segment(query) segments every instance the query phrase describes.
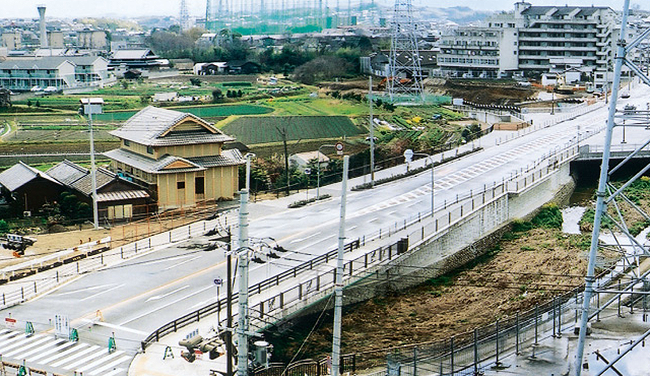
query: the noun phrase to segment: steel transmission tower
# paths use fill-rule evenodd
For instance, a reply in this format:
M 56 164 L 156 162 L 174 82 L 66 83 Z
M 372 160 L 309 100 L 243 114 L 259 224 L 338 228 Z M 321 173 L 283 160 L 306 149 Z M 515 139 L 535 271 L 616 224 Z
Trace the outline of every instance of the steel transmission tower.
M 392 26 L 391 46 L 389 60 L 389 68 L 386 79 L 386 89 L 391 102 L 399 97 L 403 97 L 407 96 L 418 101 L 423 99 L 422 75 L 419 50 L 416 33 L 416 26 L 413 19 L 412 4 L 412 0 L 396 0 L 395 3 Z
M 640 257 L 647 257 L 650 253 L 647 245 L 639 243 L 629 231 L 620 209 L 622 203 L 632 201 L 626 196 L 627 188 L 650 169 L 650 164 L 647 165 L 627 181 L 614 185 L 610 180 L 611 175 L 623 166 L 650 143 L 650 139 L 638 141 L 639 146 L 620 162 L 610 169 L 610 160 L 614 128 L 623 126 L 623 135 L 626 127 L 650 127 L 650 105 L 643 109 L 627 106 L 623 109 L 617 109 L 617 100 L 621 83 L 621 73 L 623 65 L 627 66 L 641 81 L 650 86 L 650 79 L 634 61 L 634 53 L 650 35 L 650 29 L 646 30 L 629 43 L 625 41 L 630 0 L 625 0 L 620 31 L 621 38 L 618 43 L 615 60 L 611 99 L 605 133 L 605 137 L 599 184 L 596 193 L 597 198 L 594 219 L 582 307 L 579 336 L 574 367 L 576 376 L 580 376 L 583 368 L 583 359 L 589 320 L 595 317 L 612 302 L 638 289 L 633 288 L 641 284 L 647 287 L 650 273 L 634 269 L 622 278 L 625 282 L 615 289 L 598 283 L 595 277 L 598 249 L 605 246 L 599 243 L 602 219 L 607 218 L 612 224 L 610 228 L 614 227 L 621 235 L 622 240 L 615 239 L 617 251 L 622 255 L 621 261 L 625 266 L 638 265 Z M 646 333 L 621 351 L 617 359 L 611 359 L 599 375 L 612 367 L 615 371 L 614 364 L 645 339 L 649 332 Z M 602 293 L 614 297 L 604 304 L 599 304 L 594 310 L 591 305 L 594 295 Z M 645 219 L 650 217 L 639 208 L 634 206 L 635 211 L 639 212 Z M 631 294 L 630 299 L 634 305 L 634 299 L 644 295 Z

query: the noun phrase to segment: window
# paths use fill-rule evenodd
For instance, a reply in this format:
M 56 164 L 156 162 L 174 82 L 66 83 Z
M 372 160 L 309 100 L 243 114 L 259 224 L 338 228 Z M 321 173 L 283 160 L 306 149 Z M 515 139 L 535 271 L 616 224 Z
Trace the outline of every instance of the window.
M 123 140 L 124 146 L 125 146 L 129 147 L 130 145 L 130 141 L 125 139 Z
M 152 146 L 147 146 L 147 153 L 150 154 L 154 154 L 154 150 Z
M 180 189 L 185 189 L 185 181 L 178 181 L 177 184 L 177 189 L 182 190 Z

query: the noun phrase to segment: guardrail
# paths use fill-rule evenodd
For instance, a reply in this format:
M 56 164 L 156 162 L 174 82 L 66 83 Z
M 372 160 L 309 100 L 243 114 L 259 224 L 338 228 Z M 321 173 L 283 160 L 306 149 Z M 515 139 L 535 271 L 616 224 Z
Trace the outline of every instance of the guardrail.
M 426 219 L 431 213 L 421 213 L 399 222 L 388 228 L 364 236 L 345 245 L 345 253 L 349 254 L 374 240 L 390 237 L 396 234 L 407 239 L 412 245 L 444 231 L 455 224 L 469 217 L 486 205 L 508 194 L 521 192 L 539 184 L 547 176 L 556 172 L 559 165 L 575 158 L 577 154 L 577 147 L 570 142 L 563 148 L 559 148 L 543 156 L 532 164 L 514 173 L 510 179 L 485 187 L 482 191 L 475 192 L 471 191 L 464 195 L 457 195 L 454 201 L 445 201 L 437 208 L 432 219 Z M 250 316 L 251 322 L 263 327 L 267 317 L 273 317 L 286 312 L 293 304 L 319 294 L 325 293 L 334 286 L 336 249 L 249 287 L 249 299 L 266 293 L 271 296 L 261 297 L 258 302 L 249 304 L 251 312 L 257 313 Z M 397 241 L 389 245 L 369 250 L 343 264 L 344 284 L 348 285 L 361 279 L 372 269 L 391 261 L 400 255 Z M 160 327 L 140 343 L 143 351 L 150 345 L 164 336 L 222 310 L 228 303 L 224 298 Z M 423 219 L 429 221 L 410 233 L 402 233 L 415 224 L 422 223 Z M 298 282 L 290 286 L 280 286 L 285 281 Z M 237 303 L 236 294 L 230 304 Z M 280 291 L 274 293 L 273 288 Z
M 196 222 L 113 249 L 100 251 L 96 250 L 86 253 L 80 253 L 60 258 L 51 264 L 41 265 L 34 264 L 27 268 L 13 271 L 2 276 L 14 282 L 10 285 L 1 286 L 3 291 L 0 297 L 0 309 L 11 307 L 52 289 L 65 282 L 81 274 L 96 270 L 101 268 L 138 255 L 157 247 L 184 240 L 194 236 L 203 234 L 217 225 L 218 218 Z M 40 272 L 47 274 L 35 279 L 24 278 Z M 15 280 L 20 276 L 21 280 Z

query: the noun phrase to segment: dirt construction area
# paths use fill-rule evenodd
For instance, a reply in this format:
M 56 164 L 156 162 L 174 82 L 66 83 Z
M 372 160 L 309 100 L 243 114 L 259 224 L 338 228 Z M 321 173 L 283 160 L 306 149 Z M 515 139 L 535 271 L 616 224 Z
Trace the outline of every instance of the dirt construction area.
M 534 228 L 526 231 L 506 233 L 500 245 L 462 270 L 435 279 L 402 294 L 379 297 L 347 309 L 343 317 L 342 354 L 356 353 L 362 355 L 356 359 L 367 359 L 369 363 L 358 360 L 360 368 L 371 366 L 375 358 L 384 361 L 389 348 L 447 340 L 451 337 L 514 316 L 516 312 L 529 310 L 557 295 L 570 291 L 583 283 L 587 265 L 587 248 L 589 244 L 589 234 L 577 235 L 564 234 L 558 229 Z M 332 317 L 324 316 L 316 323 L 311 322 L 301 328 L 309 332 L 289 331 L 283 334 L 284 338 L 276 348 L 276 354 L 285 359 L 291 359 L 299 352 L 296 359 L 307 358 L 321 359 L 331 351 Z M 614 259 L 613 255 L 603 255 L 602 265 Z

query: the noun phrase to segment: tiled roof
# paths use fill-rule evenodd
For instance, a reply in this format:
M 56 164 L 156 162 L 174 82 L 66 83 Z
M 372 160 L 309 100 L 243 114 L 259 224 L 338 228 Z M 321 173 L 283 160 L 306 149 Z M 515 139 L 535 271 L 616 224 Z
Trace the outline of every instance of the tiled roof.
M 173 173 L 180 172 L 198 171 L 205 170 L 205 168 L 196 163 L 184 158 L 167 155 L 158 160 L 153 159 L 122 149 L 116 149 L 103 153 L 109 158 L 133 167 L 148 173 L 155 174 Z M 184 168 L 170 169 L 165 170 L 164 168 L 175 162 L 183 162 L 191 167 Z
M 232 141 L 232 137 L 225 135 L 208 123 L 192 114 L 148 106 L 134 115 L 117 130 L 110 132 L 114 136 L 148 146 L 163 146 Z M 205 132 L 170 132 L 164 136 L 163 135 L 173 127 L 189 118 L 193 119 L 205 127 Z
M 64 160 L 64 161 L 50 168 L 46 173 L 50 176 L 66 186 L 74 189 L 89 197 L 92 193 L 92 176 L 89 170 L 82 167 L 68 160 Z M 103 168 L 98 168 L 96 171 L 96 189 L 99 190 L 119 178 L 115 173 Z
M 46 171 L 46 175 L 47 174 L 63 184 L 69 187 L 73 183 L 89 173 L 88 170 L 68 160 L 64 160 L 64 161 L 52 167 Z
M 60 185 L 60 183 L 53 178 L 42 172 L 20 161 L 17 164 L 6 170 L 0 173 L 0 185 L 4 186 L 8 190 L 12 192 L 33 180 L 39 177 L 41 177 L 54 183 L 55 184 Z
M 150 197 L 148 193 L 144 190 L 130 190 L 126 191 L 122 191 L 99 193 L 97 195 L 97 202 L 107 202 L 127 200 L 137 199 L 142 198 L 146 198 Z
M 245 160 L 241 154 L 238 149 L 231 149 L 229 150 L 224 150 L 220 156 L 214 156 L 198 157 L 189 158 L 187 159 L 205 168 L 237 165 L 244 164 Z
M 150 50 L 146 49 L 142 49 L 140 50 L 118 50 L 113 53 L 112 59 L 120 59 L 118 60 L 127 59 L 155 59 L 159 58 Z
M 98 168 L 96 171 L 96 186 L 97 190 L 112 182 L 117 178 L 116 174 L 103 168 Z M 71 185 L 73 188 L 86 195 L 89 196 L 92 194 L 92 177 L 89 172 L 87 175 L 76 181 Z

